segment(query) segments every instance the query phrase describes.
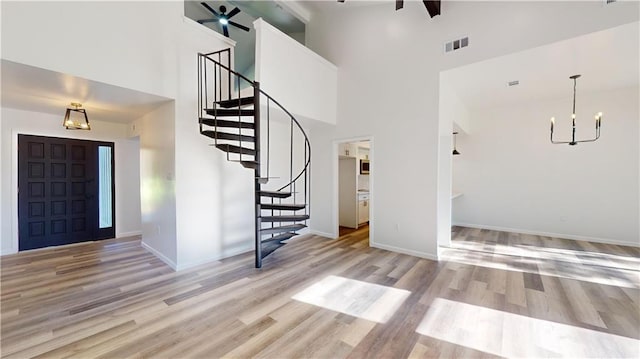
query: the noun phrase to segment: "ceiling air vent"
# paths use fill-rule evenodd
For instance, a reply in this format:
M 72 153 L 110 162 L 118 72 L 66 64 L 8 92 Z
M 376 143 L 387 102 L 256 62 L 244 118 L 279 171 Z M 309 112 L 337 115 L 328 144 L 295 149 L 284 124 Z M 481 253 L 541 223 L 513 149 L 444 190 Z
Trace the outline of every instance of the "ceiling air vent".
M 459 39 L 455 40 L 445 43 L 445 53 L 458 50 L 462 48 L 466 47 L 469 45 L 469 41 L 468 37 L 466 37 Z
M 607 5 L 611 4 L 616 2 L 618 0 L 604 0 L 604 4 Z
M 508 82 L 508 86 L 514 86 L 519 85 L 519 81 L 517 80 L 513 80 L 515 81 L 510 81 Z

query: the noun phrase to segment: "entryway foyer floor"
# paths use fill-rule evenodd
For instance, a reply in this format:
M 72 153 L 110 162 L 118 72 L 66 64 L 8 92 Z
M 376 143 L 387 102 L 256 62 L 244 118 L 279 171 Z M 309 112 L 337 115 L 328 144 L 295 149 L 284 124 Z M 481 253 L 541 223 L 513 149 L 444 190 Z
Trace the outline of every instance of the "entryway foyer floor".
M 440 263 L 368 247 L 367 227 L 333 241 L 312 235 L 296 239 L 267 258 L 261 271 L 253 268 L 252 253 L 245 254 L 176 273 L 141 247 L 139 238 L 102 241 L 22 253 L 1 258 L 1 354 L 7 358 L 44 357 L 117 358 L 134 357 L 178 358 L 257 357 L 285 358 L 522 357 L 560 356 L 567 357 L 640 357 L 640 298 L 639 249 L 635 248 L 456 227 L 452 247 L 443 250 Z

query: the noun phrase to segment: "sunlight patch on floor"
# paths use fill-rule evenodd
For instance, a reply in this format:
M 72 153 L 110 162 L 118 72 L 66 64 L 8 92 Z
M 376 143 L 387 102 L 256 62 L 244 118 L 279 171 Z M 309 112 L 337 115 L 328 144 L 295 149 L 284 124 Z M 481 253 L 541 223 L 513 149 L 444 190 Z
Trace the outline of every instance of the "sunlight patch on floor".
M 554 260 L 585 265 L 604 266 L 612 268 L 636 271 L 640 268 L 640 258 L 629 256 L 615 254 L 558 248 L 527 244 L 504 244 L 496 243 L 491 245 L 491 251 L 497 254 L 532 258 L 546 260 Z M 474 242 L 454 241 L 451 248 L 481 251 L 486 251 L 486 244 Z
M 638 269 L 634 270 L 595 265 L 586 265 L 577 261 L 573 262 L 569 260 L 571 256 L 563 257 L 564 260 L 544 258 L 544 254 L 539 254 L 535 257 L 530 257 L 519 248 L 509 248 L 510 252 L 496 253 L 469 246 L 465 248 L 441 248 L 441 258 L 446 261 L 489 268 L 530 273 L 579 280 L 601 284 L 631 288 L 640 288 L 640 278 Z
M 605 357 L 628 358 L 640 358 L 640 341 L 634 339 L 549 321 L 519 315 L 441 298 L 436 298 L 416 330 L 419 334 L 504 357 L 544 357 L 601 358 Z
M 360 281 L 331 275 L 315 283 L 292 297 L 292 299 L 360 318 L 380 323 L 386 323 L 411 293 L 410 291 Z

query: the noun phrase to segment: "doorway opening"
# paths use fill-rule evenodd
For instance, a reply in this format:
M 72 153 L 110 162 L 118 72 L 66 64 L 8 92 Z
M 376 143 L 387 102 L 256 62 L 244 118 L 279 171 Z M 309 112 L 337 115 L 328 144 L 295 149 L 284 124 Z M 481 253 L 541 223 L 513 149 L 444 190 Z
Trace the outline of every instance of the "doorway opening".
M 336 233 L 341 237 L 363 229 L 369 229 L 370 240 L 373 232 L 369 226 L 373 227 L 373 213 L 372 209 L 373 187 L 372 177 L 373 173 L 373 141 L 369 138 L 359 138 L 336 143 L 337 154 L 335 158 L 337 169 L 336 173 L 337 179 L 336 222 L 337 226 Z

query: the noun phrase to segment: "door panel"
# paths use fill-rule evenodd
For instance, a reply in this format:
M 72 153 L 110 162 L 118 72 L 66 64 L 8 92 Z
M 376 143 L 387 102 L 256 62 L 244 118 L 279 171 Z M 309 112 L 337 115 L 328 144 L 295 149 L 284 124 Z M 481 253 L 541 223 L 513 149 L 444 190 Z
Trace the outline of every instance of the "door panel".
M 98 239 L 98 165 L 98 145 L 105 143 L 91 141 L 23 135 L 18 136 L 18 182 L 19 250 L 24 250 Z M 108 234 L 112 236 L 115 231 L 113 226 Z

